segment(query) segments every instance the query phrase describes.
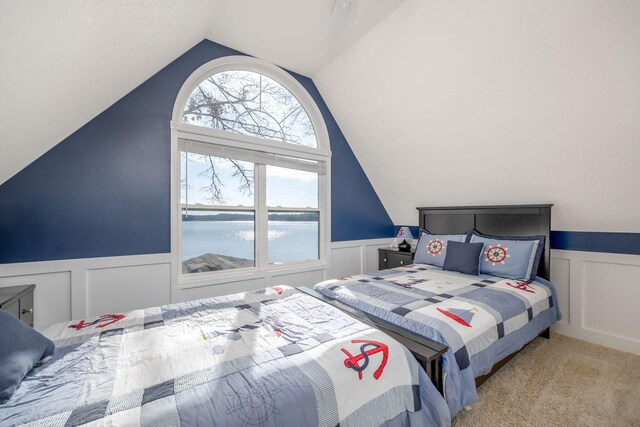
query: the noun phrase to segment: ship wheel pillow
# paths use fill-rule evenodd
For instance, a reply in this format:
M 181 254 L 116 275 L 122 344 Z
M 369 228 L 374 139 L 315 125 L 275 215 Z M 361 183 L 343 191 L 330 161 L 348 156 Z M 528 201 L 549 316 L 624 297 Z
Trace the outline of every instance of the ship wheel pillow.
M 416 250 L 414 260 L 415 263 L 428 264 L 442 267 L 446 256 L 447 247 L 449 241 L 460 242 L 466 242 L 467 234 L 454 234 L 456 235 L 446 234 L 442 235 L 436 234 L 432 234 L 426 230 L 420 229 L 420 238 Z
M 479 272 L 500 277 L 527 281 L 534 280 L 540 263 L 545 241 L 545 236 L 504 237 L 484 235 L 474 230 L 469 233 L 469 242 L 476 243 L 480 242 L 484 244 L 480 257 Z

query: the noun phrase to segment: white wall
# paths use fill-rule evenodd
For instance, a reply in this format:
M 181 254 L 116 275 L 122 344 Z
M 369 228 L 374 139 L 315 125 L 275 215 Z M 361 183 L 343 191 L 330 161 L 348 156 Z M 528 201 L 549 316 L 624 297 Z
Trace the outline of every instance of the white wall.
M 553 230 L 640 232 L 640 62 L 640 1 L 455 0 L 451 1 L 409 0 L 313 78 L 395 224 L 417 224 L 416 206 L 555 202 L 552 217 Z

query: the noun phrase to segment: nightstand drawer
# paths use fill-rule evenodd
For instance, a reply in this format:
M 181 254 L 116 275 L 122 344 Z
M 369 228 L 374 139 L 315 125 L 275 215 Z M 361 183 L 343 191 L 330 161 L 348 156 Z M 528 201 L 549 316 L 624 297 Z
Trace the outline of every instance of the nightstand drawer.
M 389 249 L 379 249 L 379 269 L 386 269 L 400 267 L 411 264 L 412 262 L 412 254 L 408 252 L 401 252 Z

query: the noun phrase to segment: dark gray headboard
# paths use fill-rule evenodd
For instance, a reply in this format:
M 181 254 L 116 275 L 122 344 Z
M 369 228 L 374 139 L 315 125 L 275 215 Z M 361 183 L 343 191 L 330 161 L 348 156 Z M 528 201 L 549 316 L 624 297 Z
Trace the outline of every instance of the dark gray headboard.
M 481 233 L 500 236 L 515 236 L 544 235 L 546 239 L 545 245 L 537 275 L 549 280 L 550 276 L 550 242 L 551 208 L 554 204 L 538 204 L 534 205 L 506 205 L 484 206 L 434 207 L 418 207 L 420 227 L 430 231 L 435 234 L 459 234 L 474 229 Z

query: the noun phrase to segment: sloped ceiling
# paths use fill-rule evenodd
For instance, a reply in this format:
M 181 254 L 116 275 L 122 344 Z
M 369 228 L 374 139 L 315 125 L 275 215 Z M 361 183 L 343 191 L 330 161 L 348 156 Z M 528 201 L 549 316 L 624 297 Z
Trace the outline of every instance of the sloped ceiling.
M 163 67 L 173 59 L 206 37 L 207 19 L 200 11 L 211 8 L 206 0 L 191 0 L 181 1 L 161 0 L 136 2 L 126 0 L 2 1 L 0 24 L 0 115 L 3 119 L 3 133 L 0 145 L 0 183 L 5 181 Z
M 300 1 L 296 0 L 139 0 L 76 0 L 54 1 L 32 0 L 0 0 L 0 114 L 3 132 L 0 142 L 0 185 L 9 178 L 201 40 L 207 38 L 305 75 L 313 76 L 405 0 L 360 0 L 357 25 L 352 20 L 339 32 L 331 30 L 331 14 L 335 0 Z
M 230 0 L 218 2 L 209 29 L 209 38 L 221 44 L 267 60 L 287 69 L 312 77 L 352 44 L 406 0 L 358 0 L 357 14 L 354 9 L 349 9 L 348 18 L 343 25 L 337 28 L 332 25 L 332 15 L 336 0 Z
M 313 78 L 395 224 L 418 224 L 416 206 L 432 206 L 555 202 L 551 221 L 555 230 L 640 232 L 640 27 L 640 2 L 619 0 L 606 2 L 478 1 L 408 0 Z

